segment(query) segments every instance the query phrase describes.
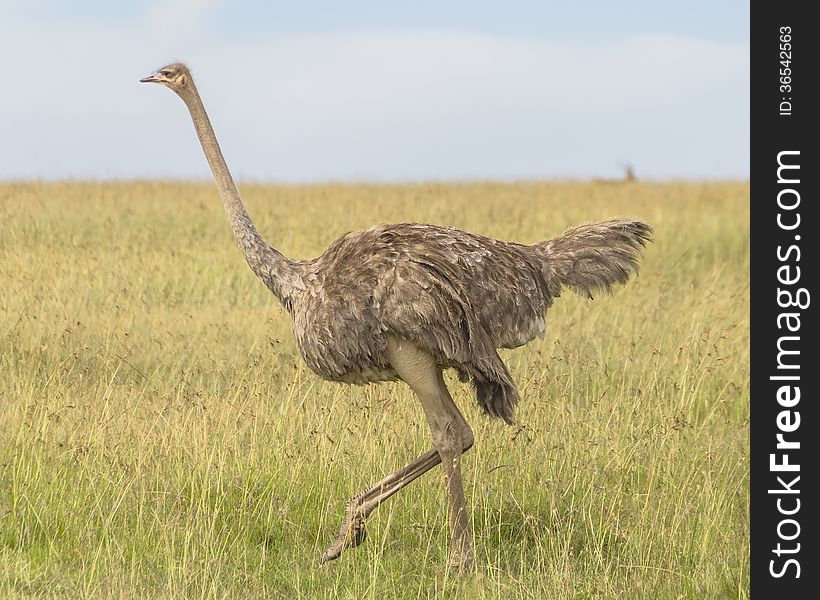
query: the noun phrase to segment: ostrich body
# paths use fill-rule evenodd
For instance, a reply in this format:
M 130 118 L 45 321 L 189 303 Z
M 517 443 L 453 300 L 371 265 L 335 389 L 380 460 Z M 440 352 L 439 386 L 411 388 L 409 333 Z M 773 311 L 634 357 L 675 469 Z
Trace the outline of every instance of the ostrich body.
M 365 383 L 400 379 L 408 384 L 419 399 L 431 429 L 433 449 L 349 500 L 338 537 L 323 555 L 321 561 L 336 559 L 345 548 L 358 546 L 365 538 L 364 519 L 382 502 L 434 466 L 442 463 L 448 495 L 451 563 L 463 568 L 474 562 L 459 456 L 473 445 L 473 433 L 451 397 L 441 375 L 444 368 L 455 368 L 463 381 L 472 381 L 478 403 L 487 413 L 511 423 L 519 395 L 509 371 L 497 353 L 497 348 L 515 348 L 545 333 L 545 313 L 564 286 L 587 295 L 625 282 L 636 269 L 640 249 L 651 237 L 651 227 L 640 220 L 613 220 L 575 228 L 552 240 L 531 245 L 504 242 L 450 227 L 416 224 L 379 225 L 340 237 L 320 257 L 310 260 L 291 260 L 263 241 L 241 201 L 192 78 L 184 64 L 172 64 L 141 80 L 163 84 L 178 94 L 186 104 L 222 198 L 233 233 L 249 265 L 292 316 L 295 341 L 306 364 L 323 379 L 352 383 Z

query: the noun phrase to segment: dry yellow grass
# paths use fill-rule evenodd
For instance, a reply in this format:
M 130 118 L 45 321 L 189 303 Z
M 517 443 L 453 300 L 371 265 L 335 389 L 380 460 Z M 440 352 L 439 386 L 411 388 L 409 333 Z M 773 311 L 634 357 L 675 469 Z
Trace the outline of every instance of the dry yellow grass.
M 656 243 L 647 248 L 639 277 L 611 296 L 588 301 L 567 292 L 550 312 L 547 339 L 505 354 L 524 397 L 515 428 L 482 416 L 467 387 L 452 383 L 455 397 L 476 432 L 476 446 L 465 458 L 465 483 L 476 540 L 477 570 L 464 578 L 447 571 L 446 503 L 440 474 L 426 475 L 370 517 L 368 542 L 323 568 L 316 561 L 334 535 L 347 497 L 429 447 L 429 434 L 417 402 L 401 384 L 353 387 L 319 381 L 298 359 L 286 314 L 247 268 L 234 244 L 212 185 L 169 183 L 0 183 L 0 595 L 25 597 L 590 598 L 746 597 L 748 593 L 749 243 L 748 183 L 633 183 L 618 185 L 550 182 L 517 184 L 242 186 L 245 202 L 267 240 L 291 257 L 315 257 L 339 234 L 380 222 L 417 221 L 451 225 L 522 243 L 552 237 L 573 224 L 620 215 L 644 217 L 656 227 Z

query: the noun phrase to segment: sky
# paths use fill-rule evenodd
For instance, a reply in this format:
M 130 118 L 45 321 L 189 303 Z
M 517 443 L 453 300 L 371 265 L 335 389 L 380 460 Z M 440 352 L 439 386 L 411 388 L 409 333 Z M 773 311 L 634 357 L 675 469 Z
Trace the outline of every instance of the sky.
M 58 179 L 207 178 L 211 176 L 182 101 L 162 86 L 139 84 L 138 79 L 171 62 L 185 61 L 192 71 L 231 170 L 238 180 L 281 182 L 580 178 L 621 176 L 623 163 L 631 162 L 640 178 L 728 179 L 749 178 L 749 5 L 735 0 L 672 2 L 638 0 L 573 2 L 527 1 L 314 1 L 168 0 L 150 3 L 113 0 L 0 0 L 0 179 Z

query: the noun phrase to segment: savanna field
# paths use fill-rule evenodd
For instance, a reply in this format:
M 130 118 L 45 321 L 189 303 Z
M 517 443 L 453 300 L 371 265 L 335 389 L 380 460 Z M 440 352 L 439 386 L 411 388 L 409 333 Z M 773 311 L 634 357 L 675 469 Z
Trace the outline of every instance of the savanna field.
M 547 336 L 503 354 L 523 394 L 515 427 L 482 415 L 469 387 L 448 374 L 449 389 L 475 431 L 476 443 L 462 461 L 476 552 L 476 569 L 463 576 L 448 568 L 447 504 L 441 469 L 434 470 L 382 505 L 368 520 L 368 540 L 321 567 L 317 559 L 337 534 L 347 498 L 430 448 L 430 434 L 419 404 L 404 383 L 358 387 L 321 381 L 301 363 L 290 330 L 290 318 L 247 266 L 234 242 L 213 183 L 0 183 L 0 597 L 23 598 L 651 598 L 748 598 L 749 272 L 749 183 L 591 183 L 574 182 L 387 185 L 240 186 L 244 201 L 267 241 L 292 258 L 314 257 L 340 234 L 382 222 L 433 222 L 525 244 L 551 238 L 573 225 L 620 215 L 643 217 L 655 227 L 656 242 L 646 248 L 638 278 L 593 302 L 566 291 L 548 315 Z

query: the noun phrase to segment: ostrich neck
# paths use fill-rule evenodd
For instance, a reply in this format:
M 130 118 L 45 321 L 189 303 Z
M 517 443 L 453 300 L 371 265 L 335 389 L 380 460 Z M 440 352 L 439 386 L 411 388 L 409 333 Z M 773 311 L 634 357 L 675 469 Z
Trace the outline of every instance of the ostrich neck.
M 298 267 L 300 262 L 290 260 L 264 241 L 256 228 L 239 195 L 220 148 L 206 111 L 196 88 L 192 85 L 188 92 L 180 95 L 190 112 L 197 134 L 210 167 L 220 195 L 223 201 L 226 213 L 236 241 L 253 271 L 271 290 L 285 307 L 290 310 L 292 297 L 295 291 L 302 288 Z

